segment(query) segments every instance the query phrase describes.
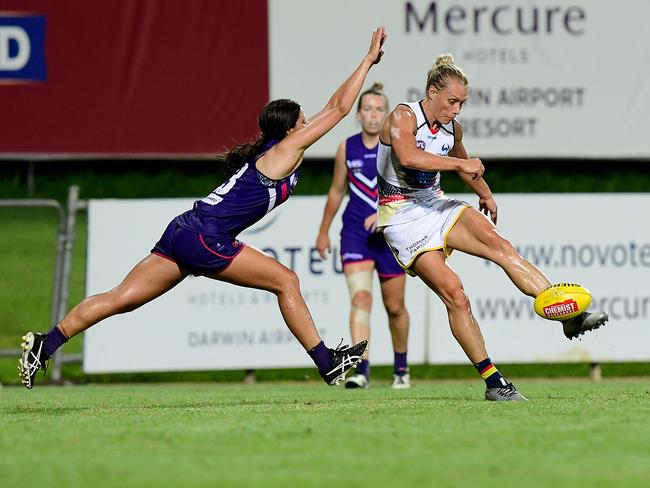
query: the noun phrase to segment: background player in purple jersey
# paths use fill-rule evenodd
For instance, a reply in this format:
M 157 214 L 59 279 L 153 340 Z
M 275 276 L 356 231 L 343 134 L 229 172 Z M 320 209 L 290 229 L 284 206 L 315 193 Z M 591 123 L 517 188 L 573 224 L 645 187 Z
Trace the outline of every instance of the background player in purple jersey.
M 388 316 L 394 352 L 394 373 L 392 387 L 398 389 L 410 388 L 410 380 L 407 359 L 407 348 L 409 317 L 404 303 L 405 273 L 396 261 L 382 234 L 377 232 L 377 175 L 376 160 L 380 129 L 388 111 L 388 100 L 382 91 L 383 86 L 377 82 L 360 95 L 357 107 L 357 117 L 361 124 L 362 132 L 347 139 L 340 144 L 336 153 L 334 173 L 315 246 L 323 259 L 332 250 L 328 233 L 332 221 L 340 206 L 347 186 L 350 198 L 342 217 L 343 225 L 341 233 L 341 258 L 351 300 L 349 320 L 352 342 L 370 339 L 370 314 L 372 303 L 372 271 L 376 269 L 379 276 L 383 302 Z M 367 353 L 357 366 L 356 373 L 345 381 L 346 388 L 366 388 L 369 384 L 369 363 Z
M 259 115 L 261 135 L 255 142 L 234 148 L 225 156 L 225 165 L 233 172 L 231 177 L 205 198 L 194 203 L 193 209 L 173 219 L 150 255 L 136 265 L 119 285 L 110 291 L 86 298 L 66 315 L 63 320 L 46 334 L 28 332 L 23 338 L 23 353 L 19 362 L 21 380 L 27 388 L 32 388 L 35 375 L 39 369 L 45 370 L 47 359 L 71 337 L 110 316 L 131 311 L 167 292 L 191 274 L 272 292 L 277 296 L 280 309 L 287 326 L 313 359 L 323 379 L 330 385 L 340 383 L 348 370 L 359 362 L 367 346 L 366 340 L 351 347 L 326 348 L 318 333 L 302 296 L 297 275 L 292 271 L 266 254 L 237 240 L 237 234 L 257 221 L 289 197 L 297 180 L 297 171 L 303 160 L 305 150 L 322 137 L 349 113 L 372 66 L 381 60 L 386 33 L 382 26 L 373 31 L 369 50 L 360 64 L 349 77 L 333 94 L 324 109 L 307 121 L 298 103 L 288 100 L 276 100 L 268 103 Z

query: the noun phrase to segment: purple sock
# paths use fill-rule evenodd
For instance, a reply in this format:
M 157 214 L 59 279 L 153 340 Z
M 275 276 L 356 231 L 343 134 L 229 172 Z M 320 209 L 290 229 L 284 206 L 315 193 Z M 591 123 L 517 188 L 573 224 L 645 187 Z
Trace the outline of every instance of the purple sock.
M 369 361 L 366 359 L 364 359 L 357 365 L 356 370 L 356 374 L 360 374 L 364 375 L 368 380 L 369 378 L 369 370 L 370 372 Z
M 322 340 L 320 343 L 313 348 L 307 351 L 317 367 L 321 372 L 330 372 L 332 365 L 332 353 L 330 349 L 329 350 Z
M 60 347 L 68 341 L 68 339 L 61 331 L 58 326 L 54 326 L 47 334 L 45 339 L 43 343 L 43 352 L 46 359 L 51 357 Z
M 394 354 L 394 374 L 400 375 L 404 374 L 408 372 L 407 352 L 400 353 L 396 352 Z

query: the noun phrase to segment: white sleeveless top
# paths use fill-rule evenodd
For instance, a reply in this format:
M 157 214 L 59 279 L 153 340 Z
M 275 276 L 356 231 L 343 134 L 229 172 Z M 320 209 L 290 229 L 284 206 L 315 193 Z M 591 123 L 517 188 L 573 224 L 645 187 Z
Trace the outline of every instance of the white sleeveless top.
M 383 144 L 380 139 L 377 158 L 377 164 L 379 195 L 378 213 L 379 217 L 379 227 L 412 221 L 429 214 L 437 208 L 441 200 L 447 200 L 440 186 L 440 173 L 436 171 L 423 171 L 403 168 L 391 146 Z M 399 104 L 408 106 L 416 116 L 417 124 L 415 135 L 417 147 L 432 154 L 446 156 L 454 145 L 454 130 L 453 121 L 432 130 L 422 107 L 422 101 Z

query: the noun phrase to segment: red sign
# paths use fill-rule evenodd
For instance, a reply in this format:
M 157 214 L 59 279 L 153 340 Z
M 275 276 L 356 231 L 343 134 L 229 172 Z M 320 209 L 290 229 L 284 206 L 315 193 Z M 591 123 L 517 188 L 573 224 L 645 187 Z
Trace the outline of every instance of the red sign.
M 98 2 L 83 0 L 0 0 L 0 17 L 38 16 L 45 19 L 45 61 L 47 76 L 44 80 L 30 83 L 6 82 L 0 85 L 0 153 L 111 155 L 180 154 L 190 155 L 213 154 L 255 136 L 257 132 L 257 115 L 268 99 L 268 36 L 266 0 L 236 1 L 185 0 L 153 1 L 114 0 Z M 12 62 L 27 51 L 5 35 L 6 58 Z M 15 29 L 7 32 L 21 33 Z

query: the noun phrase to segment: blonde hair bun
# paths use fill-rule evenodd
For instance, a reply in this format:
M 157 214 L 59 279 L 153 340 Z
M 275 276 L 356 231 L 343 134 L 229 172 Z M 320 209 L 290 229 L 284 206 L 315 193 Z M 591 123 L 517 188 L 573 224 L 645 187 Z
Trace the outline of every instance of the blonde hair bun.
M 454 65 L 454 60 L 452 55 L 447 53 L 448 54 L 442 54 L 436 58 L 435 65 L 436 66 Z
M 437 57 L 434 65 L 427 75 L 426 91 L 428 91 L 431 86 L 434 86 L 436 90 L 442 90 L 447 84 L 448 80 L 452 78 L 456 79 L 466 87 L 468 86 L 468 81 L 466 76 L 460 68 L 455 65 L 453 56 L 447 52 Z
M 370 88 L 369 90 L 380 92 L 383 90 L 384 86 L 382 83 L 378 82 L 374 82 Z

